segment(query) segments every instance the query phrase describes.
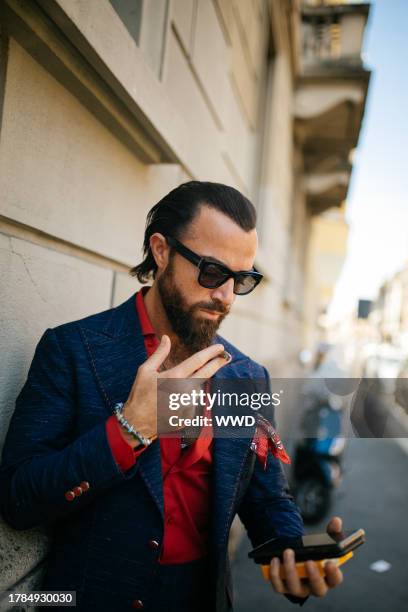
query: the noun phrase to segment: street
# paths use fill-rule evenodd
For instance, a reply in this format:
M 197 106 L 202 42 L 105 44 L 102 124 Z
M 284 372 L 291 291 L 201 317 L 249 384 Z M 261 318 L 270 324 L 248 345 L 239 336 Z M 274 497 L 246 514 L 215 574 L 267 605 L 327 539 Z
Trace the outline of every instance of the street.
M 366 543 L 356 550 L 353 558 L 343 566 L 344 582 L 322 599 L 312 597 L 301 607 L 288 601 L 285 597 L 274 592 L 271 584 L 263 579 L 259 567 L 246 557 L 251 547 L 248 537 L 244 536 L 232 565 L 235 605 L 234 612 L 246 612 L 256 609 L 279 611 L 288 610 L 297 610 L 333 612 L 355 611 L 364 612 L 401 612 L 408 609 L 408 576 L 407 563 L 408 529 L 407 521 L 408 495 L 407 483 L 408 451 L 407 439 L 402 439 L 400 444 L 391 439 L 355 439 L 349 440 L 344 459 L 344 480 L 335 496 L 330 516 L 337 515 L 343 518 L 343 529 L 365 528 L 366 534 Z M 391 564 L 390 570 L 381 573 L 371 570 L 369 565 L 381 559 Z M 326 520 L 321 524 L 306 528 L 309 533 L 325 531 Z

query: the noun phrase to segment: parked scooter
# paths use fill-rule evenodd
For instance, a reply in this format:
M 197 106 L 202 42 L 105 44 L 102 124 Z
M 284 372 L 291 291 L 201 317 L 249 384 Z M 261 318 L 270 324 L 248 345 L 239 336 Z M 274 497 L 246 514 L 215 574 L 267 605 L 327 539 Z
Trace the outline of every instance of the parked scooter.
M 340 484 L 342 479 L 342 457 L 345 447 L 345 438 L 341 436 L 342 430 L 342 408 L 328 397 L 327 401 L 319 403 L 307 412 L 303 420 L 303 429 L 307 437 L 303 437 L 295 447 L 292 476 L 292 489 L 305 523 L 310 524 L 317 523 L 325 517 L 330 509 L 333 492 Z M 314 437 L 308 437 L 307 432 L 313 432 Z

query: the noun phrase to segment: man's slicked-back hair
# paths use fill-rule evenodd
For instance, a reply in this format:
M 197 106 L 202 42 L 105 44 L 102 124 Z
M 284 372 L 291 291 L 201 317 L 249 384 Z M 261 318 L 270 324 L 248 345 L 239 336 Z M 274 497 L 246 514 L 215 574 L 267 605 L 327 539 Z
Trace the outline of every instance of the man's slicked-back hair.
M 147 216 L 143 247 L 144 260 L 129 271 L 130 275 L 137 277 L 140 283 L 146 283 L 151 277 L 155 278 L 157 266 L 150 248 L 150 237 L 157 231 L 165 236 L 169 235 L 181 240 L 183 232 L 193 220 L 201 205 L 206 205 L 219 211 L 226 215 L 245 231 L 250 231 L 256 227 L 256 210 L 251 202 L 235 188 L 219 183 L 212 182 L 190 181 L 180 185 L 171 191 L 152 207 Z

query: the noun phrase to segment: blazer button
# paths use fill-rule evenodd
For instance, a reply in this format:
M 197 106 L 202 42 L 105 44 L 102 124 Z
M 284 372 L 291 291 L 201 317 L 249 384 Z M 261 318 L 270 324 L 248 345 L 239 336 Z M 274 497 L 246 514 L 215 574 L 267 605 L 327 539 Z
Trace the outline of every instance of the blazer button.
M 137 599 L 132 602 L 132 607 L 135 608 L 140 609 L 144 607 L 142 600 Z
M 75 487 L 74 486 L 73 491 L 74 493 L 77 497 L 81 495 L 83 492 L 82 488 L 79 486 Z
M 72 501 L 75 497 L 75 493 L 71 490 L 70 490 L 65 493 L 65 499 L 68 501 Z
M 149 540 L 148 542 L 148 546 L 152 549 L 156 549 L 159 548 L 160 544 L 155 540 Z
M 83 492 L 89 490 L 90 486 L 89 482 L 85 481 L 82 481 L 79 485 Z

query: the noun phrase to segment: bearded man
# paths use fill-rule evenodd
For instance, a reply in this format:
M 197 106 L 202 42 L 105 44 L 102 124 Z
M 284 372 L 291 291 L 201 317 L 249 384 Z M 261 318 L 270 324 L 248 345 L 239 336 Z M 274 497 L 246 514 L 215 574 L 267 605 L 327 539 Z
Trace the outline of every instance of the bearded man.
M 267 370 L 215 333 L 237 297 L 251 293 L 263 278 L 254 268 L 257 243 L 255 208 L 237 189 L 217 183 L 193 181 L 178 186 L 157 203 L 148 213 L 144 241 L 144 260 L 130 272 L 143 284 L 153 281 L 118 306 L 73 322 L 46 329 L 37 346 L 26 382 L 18 397 L 5 442 L 0 472 L 1 512 L 9 526 L 21 530 L 44 524 L 51 534 L 51 548 L 41 589 L 76 592 L 76 609 L 116 612 L 134 609 L 175 612 L 228 611 L 234 606 L 227 546 L 230 527 L 236 513 L 241 518 L 254 547 L 275 536 L 297 537 L 304 533 L 303 522 L 290 491 L 280 460 L 269 451 L 265 467 L 256 458 L 250 438 L 203 436 L 192 438 L 158 436 L 157 385 L 161 378 L 212 380 L 222 375 L 231 380 L 249 376 L 269 382 Z M 285 582 L 279 578 L 279 561 L 271 562 L 270 579 L 273 590 L 302 605 L 310 594 L 320 597 L 343 581 L 340 569 L 328 563 L 325 578 L 320 577 L 314 562 L 307 562 L 309 579 L 298 579 L 290 548 L 284 554 Z M 335 516 L 326 528 L 330 531 L 341 531 L 341 519 Z

